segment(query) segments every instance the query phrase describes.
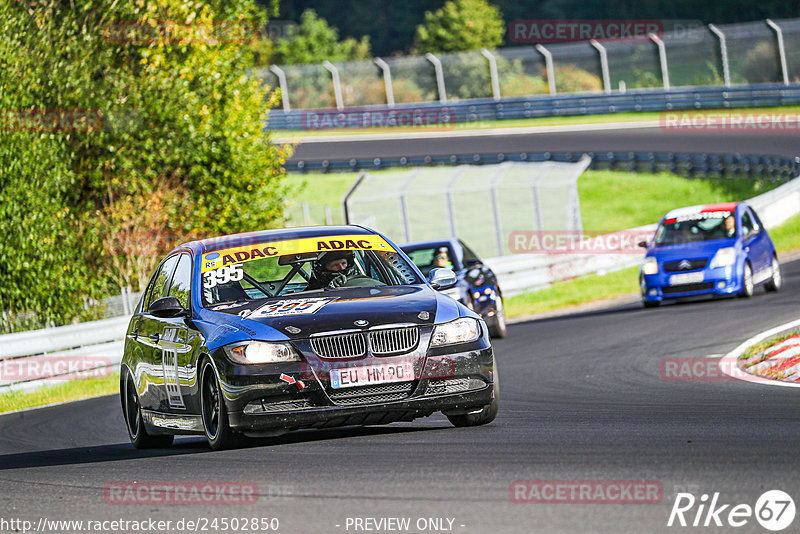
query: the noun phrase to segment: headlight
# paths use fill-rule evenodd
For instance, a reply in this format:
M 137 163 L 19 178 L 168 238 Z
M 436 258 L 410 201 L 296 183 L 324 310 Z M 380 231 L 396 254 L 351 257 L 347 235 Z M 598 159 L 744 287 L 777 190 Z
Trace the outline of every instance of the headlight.
M 732 265 L 736 262 L 736 252 L 735 248 L 731 247 L 726 247 L 718 250 L 712 259 L 710 267 L 712 268 L 719 267 L 724 267 Z
M 471 342 L 477 340 L 481 334 L 481 329 L 476 319 L 465 317 L 440 325 L 437 325 L 434 329 L 431 341 L 431 346 L 439 346 Z
M 653 275 L 658 273 L 658 263 L 655 257 L 649 256 L 645 258 L 642 269 L 643 274 L 648 275 Z
M 271 343 L 255 341 L 240 343 L 224 347 L 225 352 L 233 361 L 243 364 L 254 364 L 275 363 L 300 361 L 300 357 L 289 344 L 283 343 Z

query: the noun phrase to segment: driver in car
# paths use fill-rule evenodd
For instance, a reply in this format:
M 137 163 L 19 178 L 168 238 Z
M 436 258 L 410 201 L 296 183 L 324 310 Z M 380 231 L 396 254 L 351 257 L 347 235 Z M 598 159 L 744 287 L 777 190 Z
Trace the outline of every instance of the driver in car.
M 312 271 L 307 290 L 321 289 L 327 287 L 334 288 L 343 286 L 348 280 L 356 275 L 355 262 L 355 255 L 353 251 L 331 251 L 321 255 L 312 263 Z

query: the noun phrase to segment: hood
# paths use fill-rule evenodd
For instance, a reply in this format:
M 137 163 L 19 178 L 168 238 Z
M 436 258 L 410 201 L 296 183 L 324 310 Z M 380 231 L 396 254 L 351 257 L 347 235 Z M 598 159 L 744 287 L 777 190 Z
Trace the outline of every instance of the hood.
M 244 331 L 254 331 L 270 339 L 301 339 L 320 332 L 365 328 L 388 324 L 405 323 L 423 325 L 432 325 L 437 311 L 437 298 L 435 292 L 426 286 L 344 288 L 327 291 L 311 291 L 274 298 L 257 300 L 242 306 L 216 311 L 221 314 L 231 316 L 232 321 L 224 321 Z
M 685 259 L 711 259 L 719 249 L 727 247 L 734 247 L 738 240 L 734 237 L 698 242 L 652 247 L 647 251 L 647 255 L 656 257 L 659 262 L 666 262 Z

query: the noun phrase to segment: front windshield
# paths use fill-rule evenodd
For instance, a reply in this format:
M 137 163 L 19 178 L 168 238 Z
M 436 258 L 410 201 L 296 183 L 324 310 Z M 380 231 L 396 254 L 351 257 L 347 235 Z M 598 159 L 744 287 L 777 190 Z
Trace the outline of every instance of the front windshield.
M 727 238 L 736 236 L 735 221 L 732 212 L 713 212 L 705 213 L 701 212 L 665 219 L 657 229 L 654 241 L 655 246 L 663 246 Z
M 423 283 L 411 267 L 388 243 L 378 236 L 357 235 L 313 238 L 248 245 L 204 254 L 202 265 L 203 302 L 206 307 L 237 303 L 311 291 L 325 291 L 351 287 L 380 287 Z

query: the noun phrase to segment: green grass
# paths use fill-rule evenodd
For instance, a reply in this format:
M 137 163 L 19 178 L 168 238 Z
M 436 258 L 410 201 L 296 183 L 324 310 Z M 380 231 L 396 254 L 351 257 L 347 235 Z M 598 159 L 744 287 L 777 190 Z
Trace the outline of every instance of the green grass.
M 631 294 L 638 291 L 637 267 L 632 267 L 603 275 L 595 274 L 584 276 L 570 280 L 555 281 L 550 287 L 540 290 L 506 298 L 504 302 L 507 316 L 512 317 L 551 311 L 558 309 L 567 308 L 590 302 L 604 300 Z
M 783 253 L 798 249 L 800 249 L 800 214 L 792 217 L 776 228 L 769 230 L 769 234 L 773 242 L 778 253 Z
M 643 174 L 620 171 L 588 170 L 579 178 L 578 185 L 583 227 L 588 232 L 608 232 L 636 227 L 657 222 L 664 213 L 670 209 L 689 205 L 749 198 L 767 190 L 771 185 L 751 180 L 710 180 L 690 179 L 665 173 L 657 174 Z M 301 202 L 309 202 L 310 224 L 324 224 L 324 206 L 330 206 L 334 224 L 343 222 L 341 198 L 357 177 L 357 173 L 310 173 L 306 174 L 290 174 L 285 181 L 294 191 L 290 208 L 292 225 L 304 224 Z M 372 173 L 383 175 L 407 171 L 394 169 Z M 489 216 L 488 210 L 484 215 Z
M 309 130 L 298 131 L 294 130 L 274 130 L 273 135 L 277 137 L 288 138 L 311 136 L 340 135 L 357 135 L 396 132 L 403 132 L 410 133 L 424 131 L 440 131 L 444 132 L 473 129 L 486 129 L 587 124 L 658 121 L 665 112 L 642 112 L 640 113 L 623 113 L 557 117 L 547 117 L 524 119 L 517 119 L 460 123 L 447 128 L 437 127 L 410 127 Z M 779 109 L 781 113 L 795 113 L 800 112 L 800 106 L 788 106 L 769 108 L 748 108 L 733 110 L 679 110 L 675 112 L 692 114 L 701 113 L 729 112 L 733 111 L 743 113 L 772 113 Z
M 0 394 L 0 413 L 39 406 L 112 394 L 119 393 L 119 372 L 115 372 L 103 377 L 94 377 L 69 381 L 53 386 L 44 386 L 30 392 L 11 392 Z

